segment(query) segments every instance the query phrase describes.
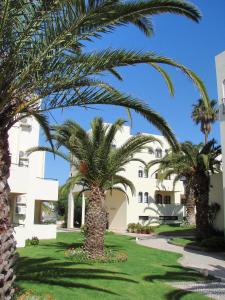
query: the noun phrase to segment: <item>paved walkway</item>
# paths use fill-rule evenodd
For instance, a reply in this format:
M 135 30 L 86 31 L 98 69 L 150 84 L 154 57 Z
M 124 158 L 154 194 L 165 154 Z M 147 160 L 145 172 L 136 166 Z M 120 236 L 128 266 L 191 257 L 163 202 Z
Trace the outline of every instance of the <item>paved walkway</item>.
M 167 243 L 167 238 L 163 237 L 155 236 L 156 237 L 151 237 L 144 239 L 137 239 L 137 243 L 148 247 L 155 248 L 162 250 L 178 253 L 182 254 L 184 256 L 178 261 L 182 266 L 194 269 L 204 274 L 205 276 L 210 275 L 224 281 L 225 283 L 225 254 L 211 253 L 197 251 L 191 250 L 187 250 L 180 246 L 172 245 Z
M 211 298 L 218 300 L 225 300 L 225 253 L 221 254 L 215 253 L 208 253 L 197 251 L 191 250 L 187 250 L 182 247 L 174 245 L 168 244 L 167 241 L 168 237 L 156 236 L 145 238 L 137 238 L 136 240 L 138 244 L 153 248 L 183 254 L 182 258 L 179 259 L 179 263 L 184 267 L 195 269 L 201 273 L 206 276 L 210 275 L 218 279 L 210 282 L 170 282 L 168 283 L 173 286 L 182 290 L 189 291 L 193 291 L 201 293 Z

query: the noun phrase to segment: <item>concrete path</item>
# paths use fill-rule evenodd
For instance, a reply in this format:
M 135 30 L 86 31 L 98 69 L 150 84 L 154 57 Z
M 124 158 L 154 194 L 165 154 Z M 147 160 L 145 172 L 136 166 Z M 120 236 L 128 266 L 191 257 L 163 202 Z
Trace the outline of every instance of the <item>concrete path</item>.
M 137 243 L 145 246 L 162 250 L 178 253 L 182 254 L 183 256 L 179 261 L 180 264 L 185 267 L 194 269 L 202 273 L 206 276 L 211 275 L 225 282 L 225 253 L 221 254 L 215 253 L 210 253 L 191 250 L 187 250 L 180 246 L 172 245 L 167 243 L 167 238 L 159 236 L 151 237 L 144 239 L 137 239 Z
M 203 294 L 213 299 L 220 300 L 225 300 L 225 253 L 220 254 L 216 253 L 209 253 L 191 250 L 187 250 L 182 247 L 169 244 L 167 243 L 168 237 L 156 236 L 145 238 L 135 238 L 138 244 L 153 248 L 183 254 L 182 258 L 179 259 L 179 263 L 184 267 L 194 269 L 206 276 L 210 275 L 216 278 L 217 280 L 201 282 L 169 282 L 169 284 L 173 286 L 182 290 L 189 291 L 198 292 Z

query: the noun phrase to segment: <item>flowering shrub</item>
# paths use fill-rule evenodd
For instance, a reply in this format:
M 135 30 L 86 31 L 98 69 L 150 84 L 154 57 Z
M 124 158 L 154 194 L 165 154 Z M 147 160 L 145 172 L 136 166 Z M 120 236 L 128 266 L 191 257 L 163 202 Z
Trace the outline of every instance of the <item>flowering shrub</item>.
M 39 243 L 39 241 L 38 237 L 32 237 L 32 239 L 28 239 L 25 241 L 25 245 L 28 246 L 37 246 Z
M 152 227 L 148 225 L 142 225 L 139 223 L 129 223 L 128 226 L 127 231 L 131 233 L 138 233 L 149 234 L 153 232 L 154 231 Z
M 43 295 L 45 296 L 36 295 L 30 290 L 28 290 L 19 295 L 16 299 L 19 300 L 54 300 L 53 296 L 49 294 Z
M 111 249 L 105 249 L 104 254 L 103 256 L 95 258 L 90 258 L 87 251 L 85 251 L 83 247 L 79 247 L 77 248 L 73 248 L 67 249 L 64 253 L 65 258 L 76 260 L 76 262 L 100 262 L 104 263 L 113 262 L 122 262 L 126 261 L 128 257 L 126 253 L 124 252 L 118 251 L 116 252 Z

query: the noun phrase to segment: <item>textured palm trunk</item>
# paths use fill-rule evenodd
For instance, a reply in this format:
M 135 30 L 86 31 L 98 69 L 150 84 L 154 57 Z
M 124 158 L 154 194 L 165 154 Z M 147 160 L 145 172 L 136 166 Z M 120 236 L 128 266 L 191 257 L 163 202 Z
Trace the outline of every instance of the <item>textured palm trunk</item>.
M 4 129 L 0 129 L 0 299 L 8 300 L 12 298 L 14 292 L 13 285 L 15 278 L 14 272 L 13 268 L 15 263 L 16 257 L 15 253 L 16 247 L 16 243 L 13 236 L 13 230 L 10 224 L 9 217 L 9 187 L 7 182 L 9 177 L 10 159 L 8 140 L 8 133 Z
M 186 201 L 186 216 L 188 224 L 193 225 L 197 224 L 196 223 L 195 210 L 195 198 L 193 189 L 187 184 L 185 187 Z
M 86 251 L 88 251 L 90 257 L 95 258 L 103 256 L 104 252 L 104 238 L 106 227 L 106 213 L 104 205 L 105 199 L 104 191 L 97 186 L 92 186 L 90 192 L 89 200 L 87 209 L 86 220 L 86 231 L 85 244 L 84 246 Z
M 210 236 L 210 228 L 208 216 L 209 210 L 209 193 L 210 181 L 209 176 L 204 173 L 202 173 L 197 176 L 196 181 L 196 188 L 195 192 L 196 198 L 196 226 L 197 238 L 201 240 Z

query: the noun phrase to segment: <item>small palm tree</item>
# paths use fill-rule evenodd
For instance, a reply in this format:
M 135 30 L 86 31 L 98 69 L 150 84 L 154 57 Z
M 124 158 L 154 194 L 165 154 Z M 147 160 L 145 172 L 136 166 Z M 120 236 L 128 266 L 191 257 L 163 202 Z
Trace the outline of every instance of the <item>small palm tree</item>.
M 106 228 L 105 194 L 107 190 L 118 189 L 124 192 L 128 186 L 133 194 L 135 190 L 133 183 L 127 179 L 122 175 L 125 166 L 132 161 L 138 161 L 145 164 L 142 160 L 134 157 L 146 144 L 158 140 L 151 136 L 144 136 L 140 135 L 132 137 L 120 147 L 116 148 L 112 147 L 117 133 L 122 127 L 125 121 L 119 118 L 113 125 L 106 125 L 101 118 L 95 118 L 91 124 L 91 132 L 87 132 L 76 123 L 69 121 L 65 122 L 63 125 L 55 126 L 52 133 L 52 138 L 56 143 L 57 149 L 63 146 L 69 151 L 69 155 L 50 148 L 41 147 L 30 149 L 29 152 L 38 151 L 49 151 L 61 156 L 74 165 L 77 171 L 76 175 L 70 178 L 65 186 L 73 188 L 76 183 L 83 187 L 83 191 L 89 191 L 88 196 L 88 205 L 86 217 L 86 224 L 87 230 L 85 244 L 85 248 L 92 258 L 103 255 L 104 247 L 104 235 Z
M 212 128 L 212 124 L 216 122 L 218 119 L 218 115 L 219 111 L 217 107 L 217 101 L 215 100 L 211 100 L 209 104 L 209 107 L 207 107 L 202 99 L 199 99 L 197 104 L 193 104 L 192 118 L 193 120 L 197 125 L 200 124 L 201 131 L 204 135 L 205 139 L 205 143 L 206 145 L 208 141 L 208 137 L 210 133 Z
M 210 233 L 210 229 L 208 217 L 209 194 L 210 186 L 210 174 L 220 171 L 220 163 L 219 157 L 221 153 L 221 146 L 215 146 L 215 141 L 213 140 L 204 145 L 201 144 L 195 145 L 190 142 L 186 142 L 181 144 L 179 152 L 172 152 L 170 153 L 160 160 L 156 160 L 149 163 L 148 168 L 155 164 L 159 164 L 159 178 L 162 180 L 171 174 L 175 174 L 174 184 L 179 180 L 184 180 L 187 203 L 187 219 L 191 224 L 194 219 L 194 207 L 196 204 L 196 221 L 197 237 L 200 239 L 207 237 Z

